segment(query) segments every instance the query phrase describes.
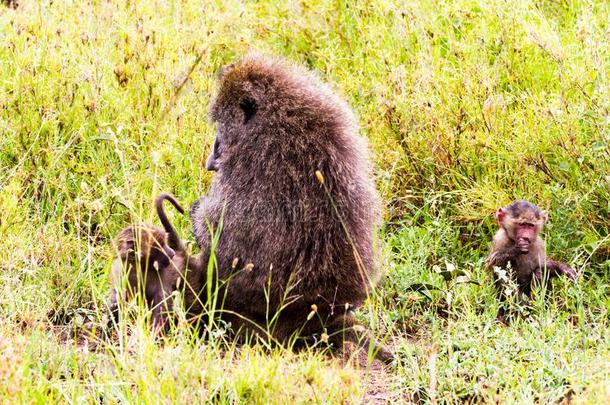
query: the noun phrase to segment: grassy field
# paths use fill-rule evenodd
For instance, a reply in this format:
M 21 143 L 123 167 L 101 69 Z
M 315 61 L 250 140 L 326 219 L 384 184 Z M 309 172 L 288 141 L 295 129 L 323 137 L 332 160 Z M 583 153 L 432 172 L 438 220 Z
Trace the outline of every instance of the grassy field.
M 0 402 L 195 403 L 208 399 L 223 403 L 319 403 L 400 402 L 601 403 L 610 401 L 610 2 L 582 0 L 328 1 L 251 2 L 219 1 L 21 1 L 17 8 L 0 6 Z M 143 312 L 120 325 L 111 341 L 83 340 L 82 325 L 100 320 L 109 289 L 107 276 L 112 255 L 111 238 L 122 226 L 137 220 L 156 221 L 151 201 L 160 190 L 169 190 L 187 205 L 206 192 L 212 176 L 203 168 L 215 133 L 206 116 L 219 68 L 251 50 L 282 56 L 314 69 L 351 103 L 375 155 L 375 175 L 385 206 L 383 237 L 383 275 L 376 293 L 357 314 L 397 354 L 398 362 L 386 370 L 343 363 L 315 350 L 293 353 L 288 350 L 232 345 L 219 327 L 211 340 L 194 339 L 188 328 L 176 328 L 160 345 L 148 331 Z M 574 266 L 580 277 L 576 284 L 557 280 L 552 294 L 540 294 L 509 328 L 494 322 L 498 304 L 483 264 L 495 228 L 494 209 L 523 197 L 548 210 L 552 220 L 545 231 L 549 254 Z M 439 273 L 447 267 L 467 271 L 468 277 L 446 281 Z M 176 217 L 180 233 L 192 239 L 188 217 Z

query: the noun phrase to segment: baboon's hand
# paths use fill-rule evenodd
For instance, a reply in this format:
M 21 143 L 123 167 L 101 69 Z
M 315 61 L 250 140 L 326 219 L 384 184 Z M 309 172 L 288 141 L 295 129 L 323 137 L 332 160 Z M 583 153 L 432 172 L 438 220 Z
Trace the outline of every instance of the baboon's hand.
M 547 261 L 547 267 L 549 271 L 552 276 L 564 276 L 572 280 L 577 280 L 577 274 L 574 269 L 562 262 L 556 261 Z
M 526 250 L 521 249 L 517 244 L 514 244 L 510 250 L 510 253 L 512 257 L 517 257 L 515 256 L 523 255 L 528 253 L 528 251 Z
M 567 277 L 571 280 L 575 280 L 577 279 L 577 275 L 574 269 L 564 264 L 565 265 L 560 266 L 560 273 Z

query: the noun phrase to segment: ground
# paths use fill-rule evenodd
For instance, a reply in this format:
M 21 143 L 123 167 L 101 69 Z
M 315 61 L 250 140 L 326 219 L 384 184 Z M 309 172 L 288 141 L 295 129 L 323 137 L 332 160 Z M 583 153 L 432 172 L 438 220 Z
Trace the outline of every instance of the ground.
M 351 403 L 368 402 L 605 403 L 610 399 L 610 75 L 610 3 L 602 1 L 465 0 L 445 1 L 261 1 L 257 2 L 135 1 L 33 2 L 0 2 L 0 259 L 0 396 L 3 402 L 201 402 L 207 398 L 222 403 Z M 360 354 L 335 357 L 316 349 L 294 352 L 285 349 L 235 345 L 225 339 L 223 325 L 216 325 L 208 339 L 198 339 L 182 324 L 160 341 L 149 333 L 145 311 L 139 308 L 106 339 L 88 337 L 83 331 L 103 319 L 113 234 L 135 220 L 156 221 L 151 200 L 162 190 L 171 191 L 187 206 L 207 191 L 211 178 L 204 165 L 216 131 L 206 117 L 219 68 L 251 50 L 282 56 L 314 70 L 351 104 L 374 155 L 375 177 L 384 205 L 384 225 L 379 231 L 381 279 L 377 288 L 357 317 L 396 353 L 397 361 L 386 369 Z M 490 276 L 482 267 L 496 226 L 492 215 L 497 208 L 524 197 L 548 211 L 551 220 L 544 232 L 549 254 L 574 266 L 580 278 L 574 284 L 558 279 L 551 294 L 538 291 L 527 307 L 514 305 L 519 315 L 508 327 L 495 321 L 497 306 Z M 188 217 L 173 216 L 181 234 L 193 242 Z

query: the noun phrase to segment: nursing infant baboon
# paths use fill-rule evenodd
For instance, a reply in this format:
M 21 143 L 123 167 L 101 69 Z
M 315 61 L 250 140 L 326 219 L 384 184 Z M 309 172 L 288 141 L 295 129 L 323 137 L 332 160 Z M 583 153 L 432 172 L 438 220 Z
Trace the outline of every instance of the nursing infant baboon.
M 156 210 L 165 229 L 143 223 L 129 226 L 120 231 L 115 242 L 118 255 L 113 262 L 110 278 L 112 288 L 109 307 L 114 320 L 118 314 L 119 296 L 124 300 L 130 300 L 136 293 L 143 293 L 148 307 L 153 309 L 152 322 L 155 328 L 165 327 L 166 313 L 173 308 L 170 299 L 171 293 L 176 290 L 179 279 L 185 279 L 187 285 L 198 287 L 200 278 L 198 273 L 200 268 L 199 258 L 192 258 L 187 254 L 186 247 L 165 213 L 163 207 L 163 200 L 169 200 L 180 213 L 185 213 L 183 209 L 171 194 L 163 193 L 156 198 Z M 195 304 L 195 294 L 187 288 L 185 302 Z M 123 276 L 127 276 L 127 280 L 122 280 Z
M 211 239 L 208 224 L 215 229 L 222 220 L 222 228 L 215 251 L 223 304 L 222 317 L 243 333 L 270 334 L 282 343 L 295 334 L 305 338 L 314 336 L 326 340 L 325 332 L 337 347 L 345 340 L 355 341 L 368 336 L 356 323 L 352 310 L 362 305 L 377 279 L 374 254 L 375 230 L 380 218 L 380 204 L 372 177 L 367 142 L 359 133 L 351 109 L 312 73 L 275 59 L 251 55 L 221 71 L 218 94 L 209 114 L 218 127 L 213 150 L 207 162 L 207 169 L 216 171 L 209 193 L 194 204 L 190 213 L 196 238 L 204 253 L 210 250 Z M 393 357 L 384 347 L 379 347 L 378 357 L 388 362 Z
M 161 305 L 163 297 L 163 274 L 169 267 L 170 262 L 176 252 L 167 245 L 167 234 L 163 229 L 144 223 L 128 226 L 120 231 L 115 240 L 117 255 L 113 262 L 110 275 L 111 295 L 108 305 L 112 316 L 115 321 L 118 314 L 119 300 L 128 301 L 138 294 L 143 293 L 148 307 L 153 309 L 152 321 L 155 326 L 162 324 L 161 314 L 162 310 Z
M 542 283 L 546 278 L 546 288 L 550 287 L 550 278 L 558 276 L 565 276 L 573 280 L 577 277 L 574 270 L 562 262 L 550 260 L 546 257 L 544 242 L 539 235 L 548 218 L 546 212 L 542 211 L 536 206 L 527 201 L 517 201 L 504 208 L 497 209 L 496 218 L 501 227 L 494 237 L 491 251 L 486 259 L 486 268 L 492 272 L 494 276 L 499 299 L 502 305 L 506 299 L 506 281 L 496 273 L 495 267 L 509 271 L 507 276 L 517 283 L 519 296 L 524 294 L 531 299 L 532 285 Z M 498 318 L 504 321 L 505 309 L 501 306 L 498 313 Z M 545 269 L 548 275 L 545 279 L 544 275 Z

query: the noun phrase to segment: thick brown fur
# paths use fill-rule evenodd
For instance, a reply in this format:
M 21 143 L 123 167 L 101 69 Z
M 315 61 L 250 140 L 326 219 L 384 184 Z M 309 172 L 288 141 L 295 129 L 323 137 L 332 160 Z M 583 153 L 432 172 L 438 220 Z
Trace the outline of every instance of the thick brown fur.
M 320 336 L 325 330 L 339 347 L 343 338 L 355 340 L 353 310 L 362 305 L 377 279 L 375 264 L 375 231 L 380 219 L 380 204 L 372 177 L 367 141 L 360 135 L 351 109 L 311 72 L 292 66 L 281 60 L 250 54 L 239 62 L 224 69 L 220 76 L 220 88 L 209 115 L 218 127 L 216 142 L 207 164 L 208 169 L 217 171 L 208 194 L 193 205 L 191 215 L 197 241 L 204 252 L 210 250 L 211 237 L 208 226 L 216 230 L 222 220 L 222 229 L 215 252 L 222 295 L 224 319 L 229 320 L 236 329 L 265 330 L 282 343 L 296 334 L 303 337 Z M 380 355 L 388 360 L 392 356 L 383 348 Z
M 500 227 L 493 239 L 492 248 L 486 260 L 486 268 L 493 273 L 499 300 L 503 303 L 507 298 L 505 294 L 506 284 L 498 275 L 494 269 L 496 267 L 506 270 L 511 270 L 507 274 L 518 286 L 519 299 L 522 295 L 532 298 L 532 285 L 540 284 L 546 280 L 546 287 L 550 288 L 550 278 L 558 276 L 565 276 L 573 280 L 577 277 L 574 270 L 562 262 L 550 260 L 546 257 L 544 240 L 540 237 L 540 233 L 548 218 L 546 213 L 530 202 L 522 200 L 515 202 L 508 206 L 497 211 L 496 216 Z M 501 307 L 497 317 L 503 320 L 506 311 Z M 545 270 L 548 274 L 545 278 Z

